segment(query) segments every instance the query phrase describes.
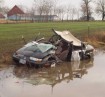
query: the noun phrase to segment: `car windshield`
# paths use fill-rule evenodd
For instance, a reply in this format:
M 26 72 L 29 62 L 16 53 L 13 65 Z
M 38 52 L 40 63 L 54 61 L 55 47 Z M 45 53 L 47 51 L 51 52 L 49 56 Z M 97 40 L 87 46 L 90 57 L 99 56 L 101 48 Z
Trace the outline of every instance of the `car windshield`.
M 31 51 L 35 52 L 36 51 L 40 51 L 36 45 L 32 45 L 25 48 L 26 51 Z
M 27 47 L 24 49 L 28 51 L 41 52 L 43 53 L 49 50 L 50 49 L 54 49 L 56 47 L 51 44 L 39 43 L 40 44 L 35 44 Z

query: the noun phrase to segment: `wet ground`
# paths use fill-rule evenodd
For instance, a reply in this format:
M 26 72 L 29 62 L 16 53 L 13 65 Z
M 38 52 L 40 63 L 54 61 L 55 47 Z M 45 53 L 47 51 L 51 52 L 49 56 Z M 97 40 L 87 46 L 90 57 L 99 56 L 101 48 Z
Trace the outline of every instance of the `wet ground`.
M 36 69 L 32 68 L 30 69 L 26 67 L 20 67 L 14 66 L 12 65 L 8 67 L 0 68 L 0 97 L 105 97 L 105 56 L 104 52 L 98 52 L 94 57 L 94 59 L 80 62 L 70 63 L 63 63 L 57 66 L 52 68 L 48 68 Z

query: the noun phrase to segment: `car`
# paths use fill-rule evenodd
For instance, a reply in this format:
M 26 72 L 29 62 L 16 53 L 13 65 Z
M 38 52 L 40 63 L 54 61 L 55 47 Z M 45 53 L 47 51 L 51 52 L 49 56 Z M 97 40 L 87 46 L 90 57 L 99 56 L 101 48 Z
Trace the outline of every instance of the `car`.
M 19 64 L 23 64 L 25 65 L 25 64 L 29 66 L 34 66 L 38 68 L 41 67 L 45 66 L 46 67 L 52 66 L 56 64 L 57 63 L 65 61 L 71 62 L 72 61 L 77 61 L 93 58 L 94 52 L 94 47 L 86 43 L 81 41 L 75 37 L 68 31 L 59 31 L 53 30 L 54 34 L 49 40 L 45 41 L 42 39 L 44 38 L 42 38 L 38 40 L 32 41 L 26 44 L 21 48 L 14 53 L 13 56 L 13 61 L 14 59 L 15 63 Z
M 13 56 L 13 60 L 17 63 L 21 64 L 34 65 L 37 67 L 42 66 L 43 64 L 47 64 L 45 65 L 53 63 L 56 61 L 55 52 L 56 47 L 54 45 L 50 44 L 43 43 L 39 43 L 35 41 L 31 41 L 33 42 L 30 42 L 25 45 L 14 53 Z

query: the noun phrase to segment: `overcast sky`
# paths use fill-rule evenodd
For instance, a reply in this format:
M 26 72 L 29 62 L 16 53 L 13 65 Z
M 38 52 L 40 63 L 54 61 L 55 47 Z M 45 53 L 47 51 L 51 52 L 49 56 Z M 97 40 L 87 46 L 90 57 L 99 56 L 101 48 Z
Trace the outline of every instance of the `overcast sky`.
M 15 5 L 26 5 L 24 6 L 31 7 L 33 4 L 34 0 L 3 0 L 5 1 L 5 5 L 9 7 L 13 7 Z M 68 4 L 75 5 L 75 8 L 77 6 L 78 8 L 82 0 L 59 0 L 59 4 L 65 4 L 63 5 Z

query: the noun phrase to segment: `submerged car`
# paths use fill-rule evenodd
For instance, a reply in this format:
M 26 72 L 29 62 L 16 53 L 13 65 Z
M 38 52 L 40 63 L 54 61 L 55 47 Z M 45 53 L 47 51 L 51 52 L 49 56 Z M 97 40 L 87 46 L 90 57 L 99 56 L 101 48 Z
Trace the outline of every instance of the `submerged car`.
M 54 30 L 53 31 L 55 34 L 47 41 L 41 40 L 41 39 L 34 41 L 28 43 L 18 50 L 13 54 L 13 59 L 16 63 L 21 64 L 31 65 L 32 67 L 32 65 L 36 67 L 50 66 L 53 65 L 58 62 L 65 61 L 77 61 L 93 58 L 94 47 L 88 44 L 81 41 L 75 37 L 68 31 L 61 31 L 63 32 Z

